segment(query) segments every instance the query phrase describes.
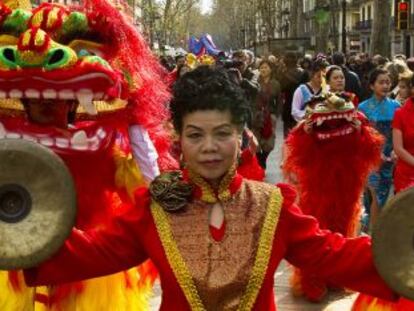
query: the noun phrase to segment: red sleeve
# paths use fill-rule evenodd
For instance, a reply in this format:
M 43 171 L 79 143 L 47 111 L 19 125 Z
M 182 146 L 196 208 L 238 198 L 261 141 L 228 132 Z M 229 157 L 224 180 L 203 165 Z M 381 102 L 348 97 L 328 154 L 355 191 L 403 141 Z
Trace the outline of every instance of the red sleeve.
M 253 155 L 249 149 L 250 148 L 247 148 L 242 151 L 241 156 L 241 162 L 239 165 L 237 170 L 240 175 L 247 179 L 255 180 L 259 181 L 263 181 L 265 177 L 265 173 L 263 169 L 259 164 L 255 155 Z
M 115 217 L 108 228 L 88 230 L 84 231 L 73 229 L 71 234 L 59 251 L 51 258 L 35 268 L 25 270 L 24 273 L 26 282 L 28 286 L 53 285 L 77 281 L 101 276 L 111 274 L 128 269 L 145 261 L 148 257 L 140 240 L 145 224 L 145 209 L 149 209 L 150 198 L 147 189 L 141 191 L 137 202 L 142 202 L 137 206 L 131 204 L 122 214 Z
M 359 104 L 359 100 L 358 96 L 357 96 L 354 94 L 352 101 L 354 105 L 355 109 L 357 109 Z
M 291 264 L 305 270 L 331 282 L 334 284 L 342 286 L 377 297 L 389 300 L 397 300 L 398 296 L 388 287 L 379 275 L 374 265 L 372 256 L 371 245 L 371 239 L 368 237 L 352 238 L 346 239 L 342 235 L 325 230 L 321 230 L 316 219 L 310 216 L 304 215 L 298 207 L 294 204 L 283 204 L 279 224 L 282 226 L 285 233 L 286 245 L 286 253 L 285 257 Z M 293 203 L 292 196 L 288 192 L 288 201 Z M 281 188 L 282 192 L 285 198 L 285 190 Z
M 394 118 L 392 122 L 392 128 L 401 130 L 402 132 L 403 130 L 402 114 L 403 110 L 400 108 L 395 111 Z

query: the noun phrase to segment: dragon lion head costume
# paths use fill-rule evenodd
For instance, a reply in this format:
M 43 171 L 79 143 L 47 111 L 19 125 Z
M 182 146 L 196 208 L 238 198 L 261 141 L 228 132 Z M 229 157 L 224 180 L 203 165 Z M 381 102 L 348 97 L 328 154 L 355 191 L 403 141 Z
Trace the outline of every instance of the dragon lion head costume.
M 314 98 L 308 103 L 305 118 L 289 135 L 287 141 L 287 155 L 284 167 L 284 173 L 288 176 L 294 176 L 300 196 L 300 205 L 305 214 L 310 214 L 317 218 L 322 229 L 328 229 L 332 231 L 341 233 L 345 236 L 350 237 L 355 235 L 361 212 L 361 197 L 369 173 L 379 165 L 383 138 L 354 107 L 351 94 L 346 93 L 338 94 L 329 93 Z M 293 279 L 293 290 L 298 294 L 303 294 L 312 301 L 320 301 L 324 296 L 327 289 L 327 284 L 315 276 L 311 276 L 296 270 Z
M 148 133 L 158 153 L 158 164 L 161 169 L 172 168 L 176 164 L 169 155 L 169 138 L 162 126 L 168 118 L 168 90 L 162 80 L 162 69 L 133 25 L 118 7 L 105 0 L 84 0 L 80 5 L 70 6 L 46 3 L 32 9 L 30 1 L 16 0 L 7 0 L 0 3 L 0 139 L 7 138 L 28 140 L 46 146 L 61 158 L 69 169 L 74 180 L 77 193 L 78 216 L 75 225 L 81 228 L 95 227 L 104 230 L 108 219 L 115 213 L 122 212 L 123 204 L 131 204 L 131 196 L 135 189 L 145 183 L 140 170 L 131 154 L 131 147 L 128 131 L 130 125 L 139 125 Z M 145 265 L 136 270 L 94 280 L 55 287 L 34 289 L 26 288 L 19 272 L 0 275 L 0 310 L 104 310 L 141 310 L 145 308 L 144 294 L 152 284 L 154 273 L 150 265 Z

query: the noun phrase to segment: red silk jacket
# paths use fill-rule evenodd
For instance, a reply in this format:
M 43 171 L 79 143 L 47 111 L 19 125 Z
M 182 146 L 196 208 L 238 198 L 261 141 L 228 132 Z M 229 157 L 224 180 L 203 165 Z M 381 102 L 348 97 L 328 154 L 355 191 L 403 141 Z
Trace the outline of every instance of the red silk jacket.
M 258 239 L 251 239 L 258 250 L 255 262 L 250 265 L 247 283 L 242 285 L 246 293 L 228 299 L 222 295 L 226 291 L 220 285 L 232 286 L 234 281 L 226 279 L 226 273 L 220 273 L 223 277 L 214 276 L 210 280 L 211 270 L 208 275 L 209 280 L 205 282 L 206 275 L 197 266 L 203 267 L 203 258 L 199 258 L 194 261 L 183 246 L 193 235 L 180 242 L 175 225 L 175 218 L 186 219 L 174 214 L 166 215 L 172 229 L 172 240 L 167 239 L 160 226 L 160 219 L 152 210 L 151 200 L 148 190 L 142 189 L 137 192 L 137 204 L 113 220 L 113 227 L 109 230 L 100 230 L 80 231 L 75 229 L 57 254 L 39 267 L 24 271 L 27 284 L 31 286 L 64 283 L 115 273 L 137 265 L 150 258 L 159 270 L 162 289 L 162 299 L 161 310 L 217 310 L 225 308 L 217 301 L 225 301 L 227 308 L 236 309 L 271 310 L 276 310 L 274 299 L 274 274 L 283 257 L 292 264 L 328 280 L 332 283 L 389 300 L 394 300 L 398 298 L 388 287 L 380 277 L 373 264 L 370 237 L 347 239 L 338 234 L 320 230 L 317 221 L 312 217 L 304 215 L 295 204 L 295 191 L 289 186 L 280 184 L 278 188 L 262 183 L 243 180 L 231 192 L 230 205 L 226 205 L 225 210 L 229 217 L 226 227 L 230 235 L 222 241 L 231 240 L 234 227 L 232 215 L 240 214 L 248 229 L 254 214 L 260 215 L 257 205 L 263 195 L 280 190 L 283 202 L 272 217 L 257 217 L 257 223 L 252 226 L 252 234 L 257 234 L 258 228 L 267 227 L 274 221 L 274 229 L 267 248 L 263 233 Z M 235 255 L 233 250 L 232 261 L 222 261 L 217 268 L 223 271 L 232 271 L 238 260 L 248 263 L 250 255 L 243 257 L 244 250 Z M 182 254 L 188 254 L 177 257 L 170 245 L 174 239 L 174 233 Z M 203 241 L 210 243 L 213 251 L 220 244 L 209 242 L 205 237 L 197 243 L 202 254 L 204 246 Z M 252 210 L 237 214 L 237 206 L 241 204 Z M 187 267 L 177 265 L 181 257 L 188 263 Z M 273 207 L 269 206 L 262 211 L 268 216 Z M 237 200 L 244 193 L 245 202 Z M 198 216 L 202 215 L 206 208 L 202 207 Z M 197 222 L 190 230 L 197 231 Z M 237 271 L 238 278 L 242 269 L 247 270 L 243 267 Z M 195 293 L 187 288 L 196 289 Z M 249 277 L 255 273 L 255 278 Z M 231 202 L 237 203 L 232 207 Z

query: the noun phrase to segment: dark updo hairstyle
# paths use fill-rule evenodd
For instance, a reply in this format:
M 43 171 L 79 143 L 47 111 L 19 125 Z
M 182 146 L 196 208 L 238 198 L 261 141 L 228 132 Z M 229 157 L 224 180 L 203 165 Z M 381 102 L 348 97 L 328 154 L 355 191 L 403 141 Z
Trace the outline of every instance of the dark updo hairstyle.
M 198 68 L 182 76 L 175 84 L 173 90 L 173 98 L 170 104 L 170 108 L 174 127 L 177 133 L 181 133 L 182 129 L 184 116 L 195 111 L 206 110 L 211 110 L 228 111 L 231 113 L 232 123 L 240 127 L 241 130 L 250 115 L 250 109 L 244 93 L 241 87 L 230 79 L 225 69 L 219 68 L 212 68 L 208 66 L 199 66 Z
M 376 68 L 370 72 L 369 77 L 369 85 L 371 85 L 375 84 L 376 81 L 379 76 L 385 74 L 389 76 L 390 76 L 390 74 L 386 69 L 379 67 Z
M 319 58 L 315 60 L 314 60 L 311 65 L 309 69 L 310 75 L 310 77 L 312 77 L 317 73 L 322 70 L 326 69 L 329 65 L 329 63 L 323 58 Z
M 329 82 L 332 75 L 334 71 L 339 71 L 343 72 L 342 68 L 336 65 L 333 65 L 329 66 L 325 76 L 326 76 L 326 81 Z

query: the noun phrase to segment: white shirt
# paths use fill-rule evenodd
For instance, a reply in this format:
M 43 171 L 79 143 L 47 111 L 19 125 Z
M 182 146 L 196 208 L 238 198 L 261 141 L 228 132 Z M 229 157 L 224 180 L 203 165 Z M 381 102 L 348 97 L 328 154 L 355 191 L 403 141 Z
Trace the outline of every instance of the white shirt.
M 152 142 L 146 129 L 139 125 L 133 125 L 129 127 L 129 134 L 131 147 L 134 158 L 138 165 L 143 175 L 147 181 L 152 181 L 155 177 L 159 175 L 160 173 L 157 161 L 158 157 L 158 154 Z

